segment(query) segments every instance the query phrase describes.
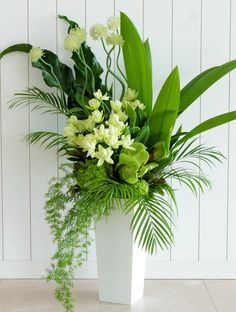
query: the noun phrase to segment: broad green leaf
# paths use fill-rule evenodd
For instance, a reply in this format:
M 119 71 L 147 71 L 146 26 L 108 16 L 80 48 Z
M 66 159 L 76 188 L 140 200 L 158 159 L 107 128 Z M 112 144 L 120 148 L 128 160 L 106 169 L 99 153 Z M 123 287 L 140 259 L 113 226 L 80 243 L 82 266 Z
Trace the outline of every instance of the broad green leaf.
M 231 71 L 236 68 L 236 60 L 232 60 L 232 61 L 226 63 L 222 65 L 210 68 L 200 74 L 188 83 L 181 91 L 179 114 L 180 114 L 185 110 L 200 96 L 211 86 L 220 79 Z
M 151 146 L 160 141 L 164 141 L 166 145 L 167 150 L 168 150 L 172 132 L 174 127 L 177 116 L 179 110 L 180 92 L 180 84 L 178 68 L 176 67 L 171 73 L 164 84 L 159 94 L 154 107 L 151 117 L 149 127 L 150 125 L 150 133 L 148 141 L 148 146 Z
M 87 93 L 88 91 L 88 96 L 91 97 L 93 96 L 92 81 L 94 79 L 95 86 L 95 90 L 101 89 L 104 93 L 108 91 L 109 90 L 106 90 L 104 85 L 102 85 L 102 80 L 100 77 L 103 72 L 103 68 L 101 66 L 98 62 L 90 47 L 84 42 L 81 46 L 81 50 L 83 53 L 85 60 L 86 64 L 90 67 L 91 71 L 91 72 L 88 72 L 88 79 L 86 89 Z M 74 69 L 76 78 L 76 82 L 81 90 L 83 90 L 86 80 L 86 72 L 85 67 L 81 60 L 78 56 L 78 52 L 74 52 L 73 51 L 72 58 L 75 63 Z M 66 21 L 69 25 L 68 32 L 69 33 L 71 29 L 75 28 L 80 26 L 76 23 L 76 22 L 67 18 L 67 16 L 63 16 L 59 15 L 59 18 Z
M 0 59 L 4 56 L 10 53 L 15 52 L 20 52 L 29 53 L 32 47 L 32 45 L 30 44 L 25 43 L 21 43 L 19 44 L 13 45 L 7 48 L 0 53 Z
M 152 77 L 150 59 L 150 49 L 147 53 L 147 45 L 143 44 L 138 32 L 134 25 L 127 15 L 121 12 L 121 33 L 124 39 L 123 52 L 126 74 L 127 79 L 129 88 L 133 89 L 139 92 L 139 100 L 145 104 L 146 108 L 147 115 L 150 117 L 152 108 Z
M 203 122 L 194 128 L 189 132 L 174 145 L 177 146 L 185 142 L 191 138 L 201 133 L 219 126 L 234 120 L 236 120 L 236 111 L 232 111 L 224 114 L 222 114 L 207 120 Z
M 48 50 L 44 50 L 44 54 L 42 60 L 39 59 L 37 62 L 32 62 L 32 66 L 41 70 L 43 78 L 45 82 L 48 86 L 53 87 L 61 88 L 67 94 L 71 93 L 71 89 L 73 88 L 74 79 L 72 71 L 68 66 L 60 62 L 57 55 L 52 52 Z M 0 60 L 4 56 L 10 53 L 15 52 L 20 52 L 29 53 L 32 47 L 33 46 L 29 44 L 22 43 L 20 44 L 14 45 L 4 50 L 0 53 Z

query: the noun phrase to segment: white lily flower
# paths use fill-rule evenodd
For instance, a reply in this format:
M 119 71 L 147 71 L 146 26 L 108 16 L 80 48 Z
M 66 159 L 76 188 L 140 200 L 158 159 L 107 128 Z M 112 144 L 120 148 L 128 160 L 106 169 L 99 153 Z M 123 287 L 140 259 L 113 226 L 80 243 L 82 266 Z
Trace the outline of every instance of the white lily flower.
M 119 117 L 120 121 L 124 122 L 125 123 L 127 121 L 128 117 L 128 115 L 122 111 L 120 110 L 121 111 L 117 112 L 117 114 Z
M 84 127 L 87 131 L 92 132 L 95 126 L 95 123 L 93 117 L 90 115 L 87 119 L 83 120 Z
M 70 123 L 68 124 L 64 127 L 64 131 L 63 132 L 64 136 L 68 137 L 69 138 L 74 136 L 76 132 L 76 128 L 71 124 Z
M 120 101 L 116 100 L 117 101 L 110 101 L 111 106 L 112 110 L 116 113 L 120 111 L 122 106 L 122 103 Z
M 92 110 L 96 110 L 100 107 L 101 103 L 98 99 L 90 99 L 92 100 L 88 100 L 90 101 L 88 102 L 90 107 Z
M 91 116 L 92 116 L 93 121 L 96 123 L 101 123 L 103 118 L 103 112 L 98 110 L 94 110 L 96 111 L 93 111 Z
M 118 130 L 119 128 L 119 132 L 121 132 L 125 127 L 125 126 L 124 122 L 120 121 L 119 116 L 118 114 L 114 113 L 112 113 L 112 115 L 111 113 L 108 121 L 106 121 L 106 124 L 110 126 L 115 126 Z
M 121 138 L 121 145 L 126 149 L 135 149 L 130 146 L 133 144 L 134 140 L 133 138 L 132 140 L 130 134 L 126 135 L 122 135 Z
M 117 149 L 118 148 L 120 144 L 119 143 L 119 137 L 120 133 L 119 129 L 114 126 L 110 126 L 108 130 L 108 135 L 104 140 L 107 145 L 115 149 Z
M 97 141 L 101 141 L 106 139 L 107 137 L 108 139 L 109 133 L 109 129 L 104 127 L 103 123 L 99 128 L 94 128 L 94 134 L 96 138 Z
M 87 156 L 91 156 L 93 159 L 95 155 L 95 151 L 97 142 L 95 136 L 91 134 L 87 134 L 86 136 L 80 135 L 79 134 L 77 141 L 78 139 L 79 146 L 84 150 L 82 151 L 87 152 Z
M 109 100 L 109 98 L 106 93 L 104 96 L 99 88 L 96 93 L 95 91 L 94 94 L 95 98 L 99 100 L 100 101 L 104 101 L 102 100 L 106 101 L 104 100 Z
M 131 102 L 136 100 L 138 96 L 138 92 L 132 89 L 128 88 L 125 93 L 123 100 L 126 101 Z
M 95 156 L 98 160 L 97 166 L 101 166 L 106 162 L 110 164 L 114 164 L 114 162 L 111 158 L 111 157 L 113 153 L 112 149 L 110 147 L 104 148 L 100 143 L 98 146 L 98 150 L 99 151 L 95 152 Z

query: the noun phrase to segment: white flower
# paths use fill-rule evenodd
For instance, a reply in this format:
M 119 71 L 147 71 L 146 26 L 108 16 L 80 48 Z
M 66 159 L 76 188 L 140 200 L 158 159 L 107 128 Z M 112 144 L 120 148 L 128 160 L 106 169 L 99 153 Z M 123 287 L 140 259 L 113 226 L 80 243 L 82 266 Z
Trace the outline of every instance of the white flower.
M 104 162 L 106 162 L 110 164 L 114 164 L 114 162 L 111 158 L 111 157 L 113 153 L 112 149 L 110 147 L 104 148 L 100 143 L 98 146 L 98 150 L 99 151 L 95 152 L 95 156 L 98 160 L 97 166 L 102 166 Z
M 106 38 L 106 37 L 108 33 L 107 26 L 102 24 L 95 24 L 97 25 L 93 25 L 90 29 L 90 37 L 91 35 L 92 39 L 97 40 L 101 38 L 103 39 Z
M 137 102 L 139 102 L 138 105 L 139 109 L 144 110 L 145 109 L 145 105 L 139 101 Z
M 92 132 L 93 128 L 95 127 L 95 123 L 93 117 L 91 116 L 89 116 L 88 119 L 83 120 L 83 124 L 85 129 L 86 130 L 90 132 Z
M 63 132 L 64 136 L 68 137 L 69 138 L 74 136 L 76 132 L 76 128 L 71 124 L 67 124 L 65 127 Z
M 106 43 L 109 45 L 117 46 L 116 45 L 122 46 L 124 43 L 123 37 L 120 35 L 116 33 L 111 33 L 110 35 L 106 37 Z
M 120 121 L 118 114 L 114 113 L 112 113 L 112 115 L 111 113 L 108 121 L 106 121 L 107 126 L 108 125 L 111 126 L 115 126 L 120 132 L 124 129 L 125 125 L 122 121 Z
M 113 111 L 117 113 L 118 112 L 121 110 L 122 104 L 120 101 L 116 100 L 117 101 L 110 101 L 111 107 Z
M 66 50 L 73 52 L 79 50 L 82 42 L 81 41 L 78 37 L 73 35 L 69 35 L 65 40 L 64 42 L 64 46 Z
M 108 28 L 109 30 L 113 30 L 120 27 L 120 17 L 118 16 L 113 16 L 109 18 L 107 22 Z
M 95 123 L 101 123 L 103 118 L 103 112 L 98 110 L 94 110 L 96 111 L 93 111 L 91 117 Z
M 129 88 L 128 88 L 125 94 L 123 99 L 124 101 L 128 101 L 131 102 L 136 100 L 138 96 L 138 92 Z
M 86 130 L 85 120 L 78 120 L 77 127 L 77 128 L 79 131 L 80 132 L 85 132 Z
M 94 128 L 94 134 L 97 141 L 101 141 L 106 139 L 107 137 L 108 139 L 109 133 L 109 129 L 104 127 L 103 123 L 99 128 Z
M 90 100 L 89 101 L 89 105 L 92 110 L 97 110 L 100 106 L 101 104 L 99 100 L 97 99 L 92 99 Z
M 79 145 L 78 142 L 78 137 L 75 135 L 68 137 L 68 143 L 73 146 L 78 146 Z
M 133 138 L 132 140 L 130 134 L 126 135 L 122 135 L 121 138 L 121 144 L 124 148 L 129 149 L 135 149 L 130 146 L 133 144 L 134 140 Z
M 119 137 L 120 133 L 119 129 L 115 128 L 117 127 L 111 126 L 110 126 L 108 131 L 108 135 L 104 140 L 107 145 L 115 149 L 117 149 L 119 146 Z
M 70 123 L 73 127 L 77 128 L 78 126 L 78 120 L 76 116 L 75 115 L 71 115 L 73 116 L 70 116 L 69 121 L 69 125 Z
M 107 94 L 103 95 L 102 94 L 101 90 L 99 88 L 97 92 L 94 92 L 94 95 L 97 100 L 101 101 L 105 100 L 109 100 L 109 96 L 108 98 Z
M 78 145 L 82 148 L 84 152 L 87 152 L 87 156 L 91 156 L 93 159 L 95 155 L 95 151 L 97 142 L 95 136 L 91 134 L 87 134 L 86 136 L 80 135 L 78 137 Z
M 69 35 L 71 36 L 75 36 L 82 44 L 86 39 L 86 33 L 85 29 L 76 27 L 77 28 L 71 29 Z
M 122 111 L 120 110 L 121 111 L 117 112 L 117 114 L 119 117 L 120 121 L 124 122 L 125 123 L 127 121 L 128 117 L 128 115 Z
M 29 53 L 29 56 L 32 62 L 36 62 L 40 59 L 41 59 L 44 53 L 42 49 L 38 47 L 32 47 Z

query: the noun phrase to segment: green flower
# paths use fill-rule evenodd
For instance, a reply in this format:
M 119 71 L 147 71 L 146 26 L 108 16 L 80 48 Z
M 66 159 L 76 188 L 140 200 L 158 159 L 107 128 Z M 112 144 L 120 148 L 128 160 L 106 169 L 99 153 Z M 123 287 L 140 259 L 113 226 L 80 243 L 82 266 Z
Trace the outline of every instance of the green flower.
M 159 165 L 155 163 L 151 163 L 147 164 L 147 163 L 149 159 L 149 154 L 146 150 L 146 146 L 139 142 L 135 142 L 130 146 L 133 148 L 129 149 L 124 149 L 121 153 L 119 157 L 119 162 L 117 167 L 121 179 L 128 183 L 133 184 L 137 183 L 139 180 L 139 178 L 141 178 L 149 171 L 153 169 Z

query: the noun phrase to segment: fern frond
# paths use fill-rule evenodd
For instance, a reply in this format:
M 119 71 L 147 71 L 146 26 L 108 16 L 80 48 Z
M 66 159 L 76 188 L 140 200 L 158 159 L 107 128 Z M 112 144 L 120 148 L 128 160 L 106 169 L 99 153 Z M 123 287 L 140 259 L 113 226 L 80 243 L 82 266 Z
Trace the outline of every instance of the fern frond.
M 59 113 L 68 116 L 70 115 L 67 106 L 65 105 L 65 101 L 61 99 L 61 97 L 57 94 L 47 92 L 40 89 L 36 87 L 32 87 L 25 90 L 26 91 L 20 92 L 15 94 L 15 98 L 9 101 L 10 106 L 9 107 L 11 108 L 23 106 L 32 105 L 32 111 L 39 110 L 43 110 L 44 113 L 50 113 L 55 114 Z

